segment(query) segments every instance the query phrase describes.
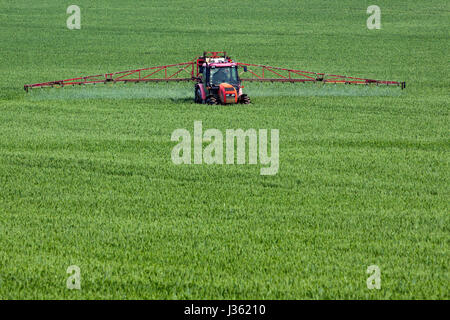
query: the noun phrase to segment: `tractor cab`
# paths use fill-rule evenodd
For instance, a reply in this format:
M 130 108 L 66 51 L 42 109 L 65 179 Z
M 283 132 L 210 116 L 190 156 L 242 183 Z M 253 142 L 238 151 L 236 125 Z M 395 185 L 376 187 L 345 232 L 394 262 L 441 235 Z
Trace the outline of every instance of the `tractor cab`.
M 211 86 L 218 86 L 222 83 L 226 83 L 230 84 L 234 86 L 239 86 L 240 81 L 237 70 L 237 66 L 234 64 L 229 66 L 222 64 L 215 64 L 207 68 L 207 72 L 206 76 L 209 80 Z
M 199 83 L 196 85 L 195 96 L 195 102 L 200 103 L 216 104 L 219 103 L 225 104 L 236 103 L 250 103 L 250 99 L 245 95 L 242 94 L 242 87 L 238 72 L 238 64 L 234 62 L 223 51 L 223 56 L 217 56 L 218 52 L 211 52 L 212 55 L 204 54 L 204 56 L 198 58 L 197 62 Z

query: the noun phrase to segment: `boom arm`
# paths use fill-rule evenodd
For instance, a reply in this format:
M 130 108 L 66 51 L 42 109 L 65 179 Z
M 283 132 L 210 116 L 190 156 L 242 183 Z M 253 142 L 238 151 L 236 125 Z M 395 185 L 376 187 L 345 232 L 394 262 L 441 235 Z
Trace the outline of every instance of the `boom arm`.
M 197 76 L 196 67 L 196 61 L 191 61 L 189 62 L 181 63 L 161 66 L 157 66 L 139 69 L 102 74 L 75 78 L 40 83 L 24 85 L 24 90 L 28 92 L 29 89 L 38 88 L 60 86 L 69 86 L 91 84 L 113 82 L 111 83 L 124 82 L 152 82 L 175 81 L 195 81 Z
M 360 78 L 339 75 L 335 75 L 305 71 L 283 68 L 261 65 L 245 63 L 239 63 L 237 64 L 248 69 L 246 71 L 250 73 L 251 77 L 242 77 L 243 73 L 240 75 L 242 81 L 265 82 L 289 82 L 293 83 L 298 82 L 313 82 L 349 84 L 366 84 L 387 85 L 387 86 L 391 85 L 400 86 L 403 90 L 407 84 L 404 82 L 391 81 Z
M 27 93 L 29 89 L 38 88 L 60 86 L 70 86 L 101 83 L 132 82 L 153 82 L 176 81 L 200 81 L 200 66 L 206 61 L 206 57 L 214 58 L 221 54 L 230 62 L 233 61 L 223 52 L 205 52 L 203 56 L 188 62 L 161 66 L 157 66 L 139 69 L 102 74 L 47 82 L 23 85 Z M 298 82 L 316 82 L 340 84 L 363 84 L 388 85 L 400 86 L 403 90 L 407 84 L 403 82 L 369 79 L 305 71 L 261 65 L 237 62 L 237 65 L 241 66 L 251 74 L 251 77 L 241 77 L 241 81 L 278 82 L 289 82 L 293 83 Z

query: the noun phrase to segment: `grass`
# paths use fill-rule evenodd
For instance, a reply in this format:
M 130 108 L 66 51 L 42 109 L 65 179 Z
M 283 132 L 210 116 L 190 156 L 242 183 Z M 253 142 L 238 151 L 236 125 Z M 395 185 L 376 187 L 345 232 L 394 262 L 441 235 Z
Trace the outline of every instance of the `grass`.
M 192 1 L 155 2 L 81 1 L 82 30 L 68 30 L 65 25 L 68 1 L 8 2 L 1 0 L 0 51 L 0 299 L 432 299 L 449 299 L 449 244 L 448 183 L 449 173 L 448 24 L 449 4 L 445 1 L 377 1 L 382 11 L 382 30 L 368 30 L 365 26 L 369 1 L 282 1 L 234 2 L 217 12 Z M 254 104 L 247 106 L 208 106 L 192 104 L 193 88 L 183 85 L 144 85 L 43 90 L 25 94 L 23 84 L 189 60 L 206 50 L 226 50 L 239 61 L 407 82 L 407 90 L 398 89 L 245 84 Z M 201 120 L 204 128 L 280 129 L 280 169 L 276 176 L 259 176 L 259 166 L 194 165 L 178 167 L 171 162 L 171 133 L 178 128 L 186 128 L 192 133 L 194 120 Z M 81 267 L 81 290 L 66 289 L 66 268 L 72 264 Z M 374 263 L 381 268 L 381 290 L 368 290 L 366 268 Z

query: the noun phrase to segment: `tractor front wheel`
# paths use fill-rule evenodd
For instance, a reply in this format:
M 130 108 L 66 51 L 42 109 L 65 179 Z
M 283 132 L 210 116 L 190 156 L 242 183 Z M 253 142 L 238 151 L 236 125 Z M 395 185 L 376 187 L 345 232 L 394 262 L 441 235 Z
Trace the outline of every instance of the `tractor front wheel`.
M 251 102 L 250 97 L 246 96 L 248 95 L 242 94 L 239 100 L 239 102 L 242 104 L 250 104 Z
M 215 98 L 217 97 L 211 96 L 206 99 L 206 103 L 210 105 L 217 105 L 218 103 L 217 99 Z

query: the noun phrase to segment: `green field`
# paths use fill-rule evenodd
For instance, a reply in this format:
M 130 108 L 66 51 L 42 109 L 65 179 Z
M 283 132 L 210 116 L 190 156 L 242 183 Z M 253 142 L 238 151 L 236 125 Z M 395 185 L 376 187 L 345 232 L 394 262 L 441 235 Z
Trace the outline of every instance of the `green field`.
M 356 0 L 328 1 L 186 1 L 0 1 L 0 299 L 450 299 L 449 138 L 449 32 L 450 2 L 443 0 L 418 1 Z M 407 90 L 340 86 L 245 84 L 253 105 L 211 106 L 193 104 L 193 86 L 188 84 L 126 85 L 23 91 L 23 84 L 189 61 L 206 50 L 225 50 L 238 61 L 330 73 L 407 82 Z M 280 167 L 276 176 L 260 176 L 258 165 L 174 165 L 171 160 L 171 132 L 182 127 L 192 132 L 195 120 L 202 121 L 204 128 L 231 129 L 280 129 Z M 66 29 L 66 8 L 73 3 L 81 7 L 81 30 Z M 381 30 L 368 30 L 366 8 L 373 3 L 381 7 Z M 74 264 L 81 268 L 81 290 L 66 289 L 67 267 Z M 366 285 L 368 265 L 378 265 L 381 270 L 381 290 L 369 290 Z

